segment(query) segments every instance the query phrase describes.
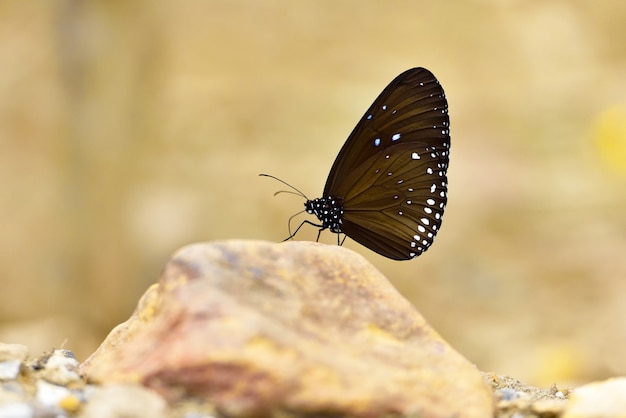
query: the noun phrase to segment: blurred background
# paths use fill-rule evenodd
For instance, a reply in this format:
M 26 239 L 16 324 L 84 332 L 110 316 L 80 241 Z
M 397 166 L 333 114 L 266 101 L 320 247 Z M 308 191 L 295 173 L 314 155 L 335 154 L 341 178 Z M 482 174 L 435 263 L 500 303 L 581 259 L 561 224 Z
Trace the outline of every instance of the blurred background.
M 456 349 L 485 371 L 506 374 L 536 385 L 565 385 L 626 374 L 626 4 L 623 0 L 587 1 L 458 0 L 454 1 L 268 1 L 89 2 L 57 0 L 42 2 L 3 1 L 0 8 L 0 341 L 30 345 L 32 355 L 63 345 L 84 361 L 114 326 L 128 318 L 137 301 L 175 250 L 192 242 L 231 239 L 281 240 L 287 236 L 287 218 L 302 209 L 303 199 L 288 195 L 272 195 L 283 186 L 258 174 L 267 172 L 288 181 L 311 197 L 319 197 L 334 158 L 351 130 L 378 93 L 399 73 L 414 66 L 426 66 L 440 79 L 449 100 L 452 139 L 449 202 L 441 232 L 432 248 L 416 260 L 394 263 L 348 240 L 345 245 L 371 260 Z M 298 239 L 315 239 L 316 230 L 304 228 Z M 337 239 L 328 232 L 322 240 L 332 245 Z

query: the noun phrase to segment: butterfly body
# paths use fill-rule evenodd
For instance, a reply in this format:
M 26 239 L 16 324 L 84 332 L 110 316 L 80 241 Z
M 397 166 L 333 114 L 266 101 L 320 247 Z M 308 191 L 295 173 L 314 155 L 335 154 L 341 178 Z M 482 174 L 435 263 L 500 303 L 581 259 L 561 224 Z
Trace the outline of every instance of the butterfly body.
M 339 234 L 343 232 L 341 226 L 344 214 L 343 207 L 343 198 L 334 198 L 330 196 L 326 198 L 319 198 L 311 200 L 307 200 L 305 203 L 305 210 L 310 214 L 315 214 L 322 223 L 322 228 L 324 229 L 328 228 L 331 232 Z
M 447 200 L 447 173 L 450 144 L 448 106 L 443 89 L 433 74 L 424 68 L 413 68 L 397 76 L 383 91 L 365 113 L 342 147 L 331 169 L 321 198 L 305 201 L 305 210 L 318 218 L 321 224 L 305 222 L 338 234 L 343 234 L 376 252 L 391 259 L 406 260 L 418 256 L 430 247 L 439 229 Z

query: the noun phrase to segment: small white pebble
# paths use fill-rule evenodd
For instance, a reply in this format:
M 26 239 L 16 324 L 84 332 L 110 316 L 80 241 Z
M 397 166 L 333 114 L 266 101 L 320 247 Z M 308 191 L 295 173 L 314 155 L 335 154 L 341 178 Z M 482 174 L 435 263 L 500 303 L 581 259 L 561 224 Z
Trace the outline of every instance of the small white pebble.
M 167 405 L 166 401 L 153 391 L 138 385 L 128 384 L 110 384 L 101 387 L 89 396 L 89 401 L 85 404 L 82 414 L 86 417 L 138 417 L 165 418 Z
M 562 416 L 566 418 L 591 417 L 624 417 L 626 409 L 626 377 L 618 377 L 599 382 L 591 383 L 574 389 L 569 398 L 569 401 Z
M 43 378 L 52 383 L 62 385 L 66 385 L 80 380 L 79 363 L 76 359 L 71 351 L 65 350 L 55 350 L 49 358 L 48 358 L 42 371 Z
M 0 362 L 0 380 L 15 380 L 19 374 L 22 361 L 20 360 L 9 360 Z
M 0 405 L 0 417 L 23 418 L 30 418 L 34 417 L 34 408 L 30 405 L 24 402 L 14 402 Z
M 496 392 L 499 396 L 501 400 L 507 401 L 511 401 L 520 398 L 520 392 L 510 388 L 504 388 L 500 389 Z
M 71 394 L 70 390 L 62 386 L 57 385 L 53 384 L 43 381 L 37 381 L 37 387 L 36 398 L 39 403 L 44 406 L 49 407 L 58 407 L 61 401 L 65 398 Z

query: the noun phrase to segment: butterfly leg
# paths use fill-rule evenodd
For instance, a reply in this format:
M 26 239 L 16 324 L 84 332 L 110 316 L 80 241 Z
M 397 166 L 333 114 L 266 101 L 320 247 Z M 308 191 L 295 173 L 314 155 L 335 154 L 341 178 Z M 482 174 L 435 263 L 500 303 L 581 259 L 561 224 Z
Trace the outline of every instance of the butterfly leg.
M 339 238 L 340 234 L 338 234 L 338 245 L 341 246 L 342 246 L 345 241 L 345 240 L 347 236 L 347 235 L 344 234 L 344 236 L 342 240 L 340 241 L 342 242 L 339 242 Z
M 308 224 L 318 228 L 320 228 L 318 234 L 317 240 L 319 240 L 320 232 L 327 228 L 322 225 L 316 224 L 310 221 L 306 220 L 304 220 L 296 229 L 295 231 L 282 241 L 283 242 L 284 242 L 293 238 L 304 224 Z
M 304 212 L 305 211 L 301 211 L 291 216 L 288 220 L 288 226 L 289 238 L 286 239 L 288 239 L 294 236 L 295 234 L 296 233 L 292 234 L 291 231 L 291 223 L 294 217 L 295 217 Z M 302 226 L 301 224 L 300 226 Z M 296 231 L 297 233 L 297 230 Z

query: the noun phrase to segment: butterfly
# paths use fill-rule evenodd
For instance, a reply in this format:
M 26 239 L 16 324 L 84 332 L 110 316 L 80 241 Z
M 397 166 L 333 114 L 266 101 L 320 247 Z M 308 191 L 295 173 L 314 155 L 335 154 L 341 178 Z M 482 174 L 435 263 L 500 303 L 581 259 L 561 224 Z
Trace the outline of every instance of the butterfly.
M 418 256 L 429 248 L 440 228 L 447 200 L 448 183 L 447 178 L 450 144 L 448 105 L 442 86 L 431 72 L 423 68 L 412 68 L 397 76 L 379 95 L 360 120 L 339 152 L 330 171 L 321 198 L 311 199 L 295 188 L 275 177 L 265 174 L 289 186 L 305 199 L 305 211 L 316 216 L 319 223 L 304 220 L 286 240 L 293 238 L 305 223 L 319 228 L 318 239 L 322 231 L 327 229 L 337 234 L 339 246 L 348 237 L 381 255 L 396 260 L 407 260 Z M 343 241 L 339 238 L 344 233 Z

